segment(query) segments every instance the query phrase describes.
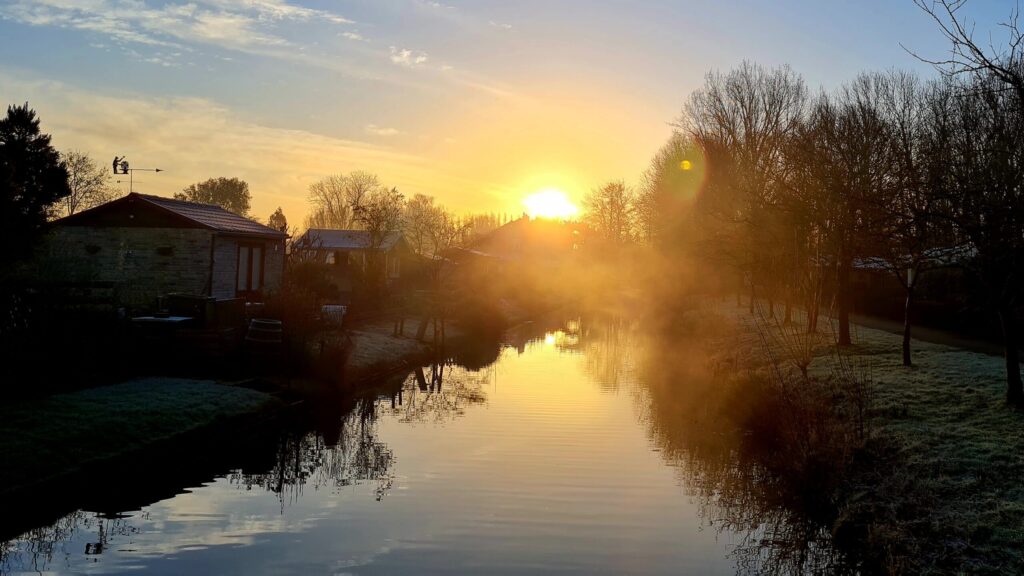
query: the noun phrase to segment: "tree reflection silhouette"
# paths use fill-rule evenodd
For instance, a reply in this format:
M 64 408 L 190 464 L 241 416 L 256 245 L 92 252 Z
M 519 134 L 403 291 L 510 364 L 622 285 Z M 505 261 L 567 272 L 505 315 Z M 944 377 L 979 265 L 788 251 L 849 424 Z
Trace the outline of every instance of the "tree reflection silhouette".
M 702 517 L 717 530 L 742 535 L 732 552 L 738 573 L 765 574 L 845 573 L 857 571 L 833 548 L 829 529 L 832 511 L 802 487 L 790 485 L 766 464 L 773 456 L 754 438 L 734 424 L 735 418 L 723 412 L 723 391 L 708 360 L 706 336 L 686 327 L 630 322 L 611 316 L 596 316 L 579 319 L 577 348 L 583 352 L 587 369 L 601 388 L 610 391 L 627 390 L 634 398 L 637 414 L 659 452 L 677 471 L 681 487 L 697 497 Z

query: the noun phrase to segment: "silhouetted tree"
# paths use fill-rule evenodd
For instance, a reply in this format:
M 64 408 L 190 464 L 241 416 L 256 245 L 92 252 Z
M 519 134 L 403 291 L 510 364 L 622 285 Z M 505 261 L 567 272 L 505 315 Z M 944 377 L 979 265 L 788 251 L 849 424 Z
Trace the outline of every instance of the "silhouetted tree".
M 375 293 L 379 292 L 384 278 L 384 272 L 382 268 L 381 250 L 389 235 L 400 231 L 405 204 L 404 196 L 395 188 L 388 188 L 378 186 L 360 191 L 352 196 L 351 212 L 353 216 L 353 222 L 360 228 L 369 232 L 369 241 L 367 263 L 367 274 Z
M 404 235 L 412 250 L 417 254 L 423 256 L 434 254 L 436 250 L 431 241 L 431 235 L 438 224 L 439 219 L 443 211 L 441 207 L 435 205 L 433 197 L 421 194 L 416 194 L 406 203 L 402 221 L 402 227 Z
M 287 232 L 288 228 L 288 224 L 287 219 L 283 212 L 282 208 L 278 207 L 274 213 L 269 217 L 267 223 L 269 227 L 279 230 Z
M 634 236 L 635 202 L 635 193 L 622 181 L 612 181 L 592 190 L 584 200 L 584 221 L 591 226 L 594 231 L 607 241 L 619 246 L 631 242 Z
M 40 121 L 26 103 L 22 106 L 9 106 L 6 117 L 0 120 L 0 238 L 4 247 L 0 261 L 0 269 L 16 259 L 25 257 L 45 224 L 50 206 L 68 196 L 71 192 L 68 182 L 68 171 L 61 161 L 59 154 L 51 145 L 51 136 L 40 131 Z
M 347 229 L 359 225 L 352 212 L 352 207 L 360 203 L 365 195 L 382 186 L 377 175 L 360 171 L 355 171 L 349 174 L 331 175 L 311 185 L 309 189 L 309 196 L 313 209 L 306 221 L 306 228 Z
M 209 179 L 203 182 L 190 185 L 181 192 L 174 195 L 175 199 L 199 203 L 216 205 L 241 216 L 248 216 L 251 197 L 248 184 L 244 181 L 237 178 L 218 177 Z
M 657 153 L 644 173 L 636 196 L 635 207 L 636 230 L 639 237 L 648 244 L 664 246 L 676 244 L 688 210 L 696 200 L 705 176 L 705 161 L 700 149 L 682 132 L 675 132 Z
M 68 172 L 69 180 L 70 194 L 61 200 L 55 207 L 55 216 L 61 217 L 68 216 L 104 203 L 116 197 L 117 193 L 112 187 L 110 173 L 105 166 L 97 164 L 88 154 L 75 150 L 71 150 L 62 154 L 62 160 Z
M 706 75 L 704 87 L 692 93 L 677 126 L 689 134 L 700 148 L 709 169 L 698 209 L 706 216 L 715 220 L 713 233 L 717 238 L 708 244 L 748 279 L 753 307 L 755 285 L 767 285 L 769 297 L 773 292 L 778 275 L 772 270 L 780 263 L 776 252 L 783 240 L 770 235 L 779 228 L 765 225 L 784 188 L 788 167 L 785 161 L 786 144 L 799 128 L 805 112 L 807 93 L 803 80 L 788 67 L 769 69 L 745 61 L 740 67 L 726 74 L 715 72 Z
M 948 216 L 955 226 L 957 233 L 974 253 L 965 263 L 968 270 L 978 279 L 988 303 L 998 314 L 1003 330 L 1007 377 L 1007 399 L 1014 403 L 1024 402 L 1024 396 L 1019 365 L 1017 308 L 1022 290 L 1021 278 L 1024 273 L 1024 129 L 1024 106 L 1016 91 L 999 89 L 1003 82 L 996 74 L 950 85 L 953 95 L 935 103 L 936 115 L 933 121 L 944 125 L 949 137 L 948 148 L 956 153 L 955 161 L 948 162 L 941 180 L 936 182 L 943 190 L 943 200 L 948 206 Z
M 974 38 L 975 26 L 959 13 L 967 4 L 967 0 L 914 0 L 915 4 L 933 19 L 951 45 L 950 57 L 938 61 L 915 55 L 923 61 L 933 64 L 949 78 L 966 75 L 988 78 L 984 83 L 990 86 L 1002 85 L 1015 90 L 1018 100 L 1024 100 L 1024 33 L 1018 23 L 1020 5 L 1011 8 L 1008 20 L 1000 24 L 1006 35 L 1005 45 L 995 46 L 990 35 L 983 42 L 988 43 L 987 47 L 981 45 Z

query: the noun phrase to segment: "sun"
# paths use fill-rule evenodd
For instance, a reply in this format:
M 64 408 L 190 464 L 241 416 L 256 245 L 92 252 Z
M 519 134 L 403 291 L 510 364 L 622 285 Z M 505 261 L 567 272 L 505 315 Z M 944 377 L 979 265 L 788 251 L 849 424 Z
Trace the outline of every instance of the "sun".
M 554 188 L 546 188 L 527 196 L 523 201 L 527 214 L 532 218 L 561 219 L 568 219 L 577 215 L 579 210 L 568 198 L 564 192 Z

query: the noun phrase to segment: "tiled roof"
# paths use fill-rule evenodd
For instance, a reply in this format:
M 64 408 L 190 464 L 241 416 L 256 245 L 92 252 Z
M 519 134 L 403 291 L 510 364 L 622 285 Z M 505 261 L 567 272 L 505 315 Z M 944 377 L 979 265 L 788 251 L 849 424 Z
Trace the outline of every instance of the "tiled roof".
M 150 195 L 134 193 L 133 196 L 175 213 L 208 228 L 224 232 L 245 235 L 274 236 L 284 238 L 287 234 L 226 210 L 220 206 L 197 203 Z
M 368 231 L 362 230 L 316 229 L 309 229 L 299 240 L 300 245 L 304 243 L 312 248 L 330 250 L 364 250 L 370 247 L 370 235 Z M 386 251 L 392 249 L 401 238 L 401 234 L 397 232 L 390 232 L 385 237 L 380 248 Z

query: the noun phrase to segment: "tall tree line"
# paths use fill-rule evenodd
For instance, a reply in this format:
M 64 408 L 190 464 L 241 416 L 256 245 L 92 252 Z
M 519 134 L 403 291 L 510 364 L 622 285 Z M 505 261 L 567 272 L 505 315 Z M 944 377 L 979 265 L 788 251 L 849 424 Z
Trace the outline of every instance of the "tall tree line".
M 1024 402 L 1019 366 L 1017 312 L 1024 270 L 1024 114 L 1021 95 L 1003 73 L 982 67 L 928 81 L 900 71 L 862 73 L 835 91 L 810 95 L 802 78 L 787 67 L 769 68 L 746 62 L 732 72 L 707 74 L 704 86 L 692 94 L 676 124 L 679 131 L 653 161 L 636 201 L 644 237 L 654 243 L 672 238 L 676 227 L 690 227 L 690 240 L 701 244 L 716 263 L 728 266 L 754 296 L 802 305 L 808 314 L 808 329 L 814 329 L 825 286 L 830 286 L 839 345 L 850 344 L 851 274 L 857 265 L 888 269 L 906 291 L 903 362 L 910 365 L 910 312 L 919 276 L 936 267 L 959 266 L 971 276 L 987 306 L 999 317 L 1004 337 L 1009 401 Z M 666 222 L 660 207 L 682 196 L 688 197 L 685 212 Z M 700 185 L 686 180 L 686 168 L 700 165 Z

